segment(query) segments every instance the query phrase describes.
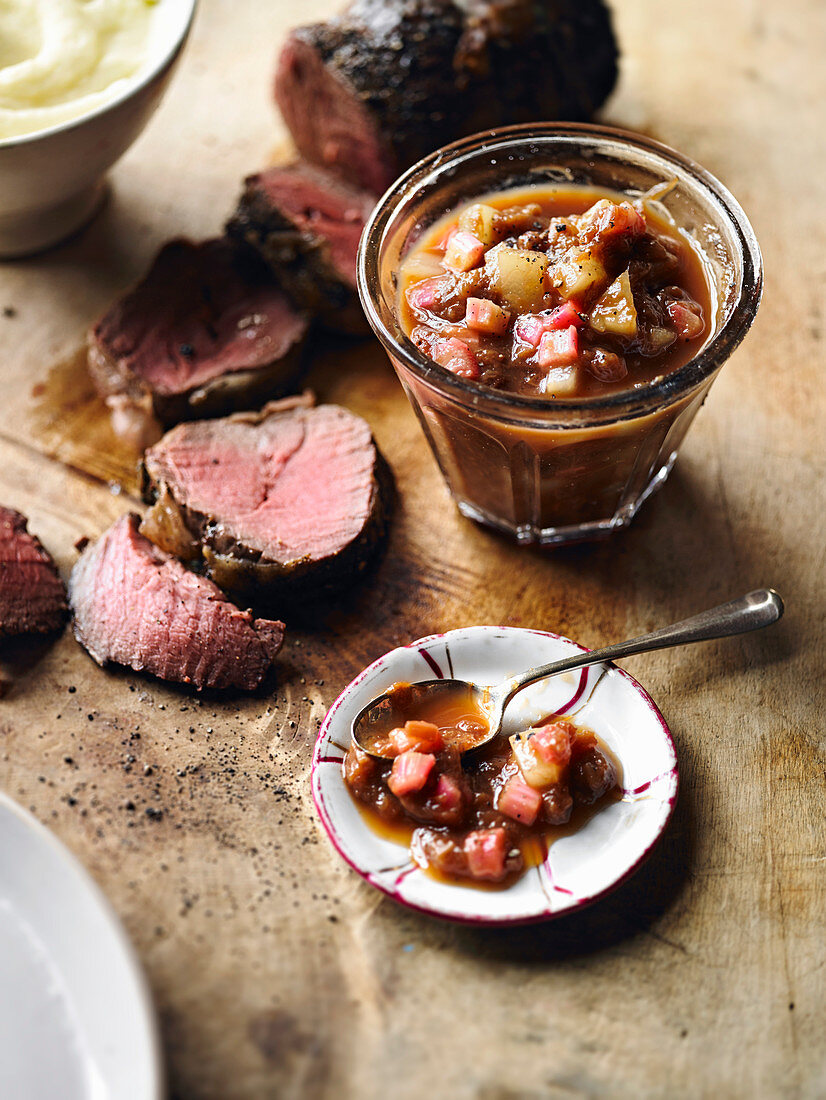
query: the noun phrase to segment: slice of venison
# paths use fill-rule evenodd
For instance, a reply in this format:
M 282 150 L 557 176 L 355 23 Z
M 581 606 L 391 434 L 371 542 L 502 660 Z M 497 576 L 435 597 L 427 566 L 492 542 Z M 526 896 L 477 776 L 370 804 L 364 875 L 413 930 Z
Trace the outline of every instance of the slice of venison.
M 91 330 L 88 340 L 88 366 L 96 387 L 111 408 L 116 429 L 139 445 L 159 438 L 161 426 L 192 418 L 217 415 L 253 405 L 285 391 L 298 379 L 308 322 L 273 280 L 266 268 L 231 240 L 220 238 L 197 243 L 182 239 L 170 241 L 160 251 L 143 279 L 109 309 Z
M 69 591 L 76 638 L 100 665 L 115 663 L 170 681 L 206 688 L 254 690 L 271 667 L 282 644 L 285 629 L 283 622 L 253 617 L 230 602 L 213 582 L 192 572 L 139 533 L 139 516 L 133 513 L 120 517 L 100 538 L 86 547 L 72 570 Z
M 36 537 L 28 532 L 26 518 L 21 512 L 0 505 L 0 638 L 25 634 L 46 634 L 60 629 L 64 624 L 68 611 L 65 588 L 54 561 Z
M 202 557 L 209 575 L 226 591 L 255 605 L 283 599 L 301 600 L 334 591 L 366 569 L 385 532 L 392 493 L 392 478 L 372 439 L 369 424 L 348 410 L 334 405 L 315 406 L 310 395 L 269 404 L 260 413 L 238 414 L 225 419 L 180 424 L 145 453 L 148 499 L 156 500 L 141 529 L 166 549 L 185 558 Z
M 376 202 L 375 194 L 348 185 L 330 173 L 301 162 L 288 165 L 272 167 L 246 178 L 244 189 L 235 212 L 226 227 L 229 235 L 253 248 L 273 272 L 274 277 L 299 306 L 319 315 L 326 327 L 353 334 L 368 332 L 368 328 L 358 300 L 356 288 L 356 259 L 361 232 Z

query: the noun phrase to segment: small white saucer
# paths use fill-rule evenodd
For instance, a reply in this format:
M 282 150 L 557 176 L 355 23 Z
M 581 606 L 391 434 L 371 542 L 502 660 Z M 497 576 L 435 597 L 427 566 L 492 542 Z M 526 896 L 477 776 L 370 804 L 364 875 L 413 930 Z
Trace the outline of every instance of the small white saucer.
M 506 735 L 524 728 L 551 713 L 567 714 L 596 732 L 622 764 L 624 797 L 605 806 L 574 834 L 555 840 L 544 863 L 529 870 L 508 889 L 483 889 L 438 881 L 418 868 L 405 848 L 376 834 L 366 822 L 344 784 L 341 764 L 349 742 L 351 721 L 368 702 L 398 681 L 414 682 L 435 677 L 455 677 L 491 685 L 530 667 L 584 651 L 584 647 L 557 635 L 524 629 L 478 626 L 427 637 L 383 655 L 350 683 L 331 707 L 320 730 L 313 758 L 312 791 L 317 810 L 336 850 L 367 882 L 402 904 L 433 915 L 459 921 L 494 925 L 554 918 L 590 904 L 616 888 L 641 865 L 664 830 L 676 800 L 678 780 L 676 756 L 669 729 L 651 698 L 629 674 L 611 665 L 599 665 L 563 675 L 525 689 L 507 708 L 504 725 Z

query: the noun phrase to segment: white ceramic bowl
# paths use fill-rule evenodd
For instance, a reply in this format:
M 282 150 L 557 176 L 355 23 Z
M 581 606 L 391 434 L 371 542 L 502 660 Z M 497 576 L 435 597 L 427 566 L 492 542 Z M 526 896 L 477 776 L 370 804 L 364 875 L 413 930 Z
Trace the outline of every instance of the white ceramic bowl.
M 92 216 L 102 196 L 104 174 L 135 140 L 159 103 L 191 25 L 197 0 L 160 0 L 152 14 L 148 60 L 116 97 L 79 117 L 30 134 L 0 140 L 0 259 L 25 256 L 60 242 Z
M 523 629 L 479 626 L 427 637 L 385 654 L 352 681 L 332 706 L 321 728 L 313 757 L 312 792 L 319 815 L 337 851 L 367 882 L 405 905 L 440 917 L 484 924 L 506 924 L 553 918 L 583 907 L 613 890 L 642 864 L 667 824 L 677 796 L 677 762 L 669 729 L 650 697 L 630 675 L 612 665 L 601 665 L 566 674 L 527 688 L 512 701 L 505 714 L 504 731 L 508 734 L 529 726 L 550 713 L 568 714 L 597 733 L 622 763 L 624 798 L 601 809 L 580 830 L 551 844 L 545 863 L 524 873 L 511 887 L 497 890 L 436 881 L 413 863 L 407 849 L 378 835 L 368 826 L 344 784 L 341 766 L 353 719 L 369 701 L 397 682 L 453 676 L 491 685 L 532 666 L 584 651 L 584 647 L 557 635 Z

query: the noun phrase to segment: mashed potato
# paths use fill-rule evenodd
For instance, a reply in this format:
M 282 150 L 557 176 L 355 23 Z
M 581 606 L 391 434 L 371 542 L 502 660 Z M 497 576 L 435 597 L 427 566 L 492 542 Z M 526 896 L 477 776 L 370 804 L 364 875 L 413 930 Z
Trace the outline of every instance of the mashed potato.
M 0 139 L 31 133 L 79 117 L 114 98 L 141 69 L 146 59 L 153 0 L 0 0 Z

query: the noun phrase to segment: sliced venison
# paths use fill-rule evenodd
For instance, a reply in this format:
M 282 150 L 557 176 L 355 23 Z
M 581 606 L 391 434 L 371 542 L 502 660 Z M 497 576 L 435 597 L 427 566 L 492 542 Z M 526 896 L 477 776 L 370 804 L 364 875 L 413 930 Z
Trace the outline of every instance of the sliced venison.
M 552 119 L 576 120 L 589 117 L 605 100 L 616 82 L 618 53 L 608 10 L 602 0 L 480 0 L 470 3 L 447 0 L 356 0 L 336 19 L 293 29 L 282 48 L 275 78 L 275 98 L 303 159 L 329 168 L 366 189 L 380 194 L 405 168 L 442 145 L 476 131 L 509 124 Z
M 283 293 L 263 266 L 233 242 L 223 238 L 196 243 L 181 239 L 168 242 L 160 251 L 142 281 L 109 309 L 89 333 L 88 364 L 95 385 L 112 409 L 116 428 L 141 443 L 160 437 L 159 425 L 169 425 L 183 419 L 216 415 L 246 407 L 283 392 L 297 379 L 308 320 Z
M 164 548 L 184 558 L 202 557 L 209 575 L 225 590 L 254 604 L 280 599 L 319 596 L 336 588 L 364 570 L 385 533 L 392 484 L 388 470 L 373 441 L 369 425 L 356 415 L 336 405 L 313 406 L 311 396 L 272 403 L 258 413 L 179 425 L 145 453 L 149 498 L 157 500 L 141 528 Z
M 254 618 L 231 603 L 210 579 L 194 574 L 139 533 L 139 516 L 127 513 L 84 551 L 72 570 L 69 592 L 77 639 L 99 664 L 115 663 L 171 681 L 212 688 L 252 690 L 258 686 L 274 662 L 283 640 L 283 622 Z
M 293 300 L 301 307 L 318 314 L 327 327 L 351 333 L 368 331 L 356 290 L 356 260 L 359 241 L 365 223 L 376 202 L 374 194 L 345 184 L 330 173 L 300 162 L 285 166 L 273 167 L 248 177 L 236 211 L 226 226 L 228 234 L 255 249 Z
M 0 638 L 24 634 L 46 634 L 61 628 L 67 615 L 66 590 L 54 561 L 37 538 L 28 532 L 26 516 L 13 509 L 0 506 Z

